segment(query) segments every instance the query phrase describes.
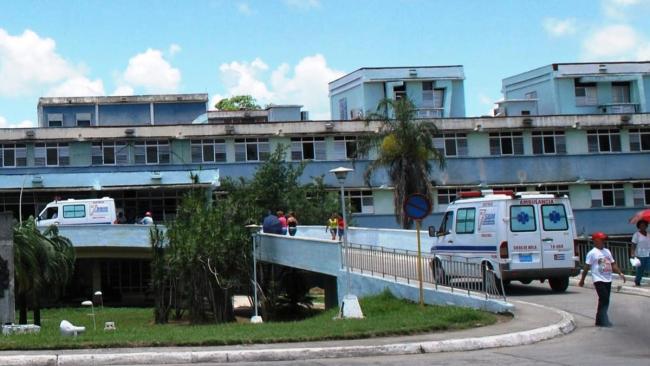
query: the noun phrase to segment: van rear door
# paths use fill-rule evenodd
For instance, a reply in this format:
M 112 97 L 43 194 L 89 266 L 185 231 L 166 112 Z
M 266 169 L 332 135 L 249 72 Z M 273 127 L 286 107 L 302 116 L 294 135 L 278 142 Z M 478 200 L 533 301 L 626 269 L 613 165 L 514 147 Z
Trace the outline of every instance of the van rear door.
M 542 269 L 543 265 L 542 247 L 540 241 L 541 229 L 538 224 L 538 205 L 532 200 L 511 200 L 508 208 L 508 244 L 510 256 L 510 270 L 516 270 Z
M 543 262 L 544 268 L 570 268 L 574 266 L 573 251 L 573 237 L 567 213 L 570 209 L 559 199 L 555 199 L 551 202 L 540 204 L 541 220 L 541 238 L 543 254 Z

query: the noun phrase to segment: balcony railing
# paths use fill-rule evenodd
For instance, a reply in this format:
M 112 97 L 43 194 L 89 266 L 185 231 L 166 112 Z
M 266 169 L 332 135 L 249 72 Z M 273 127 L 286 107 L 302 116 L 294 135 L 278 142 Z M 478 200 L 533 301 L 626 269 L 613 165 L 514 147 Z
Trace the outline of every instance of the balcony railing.
M 442 118 L 443 116 L 443 108 L 420 108 L 416 109 L 416 118 Z

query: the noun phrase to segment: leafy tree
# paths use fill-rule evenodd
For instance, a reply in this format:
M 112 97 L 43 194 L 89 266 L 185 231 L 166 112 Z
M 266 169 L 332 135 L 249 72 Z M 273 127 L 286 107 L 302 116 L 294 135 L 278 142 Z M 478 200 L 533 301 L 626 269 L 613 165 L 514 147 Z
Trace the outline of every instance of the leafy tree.
M 445 164 L 444 156 L 433 146 L 433 138 L 439 132 L 433 123 L 426 121 L 415 120 L 416 106 L 407 98 L 402 98 L 397 100 L 385 99 L 378 104 L 377 111 L 369 116 L 369 121 L 380 121 L 379 133 L 364 137 L 359 146 L 359 154 L 363 155 L 368 153 L 370 149 L 376 149 L 378 158 L 370 163 L 365 173 L 365 180 L 368 185 L 373 172 L 380 168 L 386 168 L 391 182 L 394 187 L 394 207 L 397 222 L 404 228 L 410 228 L 412 223 L 405 215 L 402 209 L 405 198 L 414 193 L 419 193 L 431 198 L 433 190 L 430 179 L 432 167 L 431 162 L 437 162 L 441 169 Z
M 61 295 L 62 290 L 73 274 L 75 257 L 74 249 L 69 239 L 60 235 L 56 226 L 49 226 L 42 234 L 36 226 L 34 218 L 30 217 L 29 219 L 16 224 L 13 229 L 13 235 L 15 251 L 15 275 L 16 293 L 19 310 L 19 323 L 25 324 L 27 320 L 27 310 L 30 305 L 34 311 L 34 323 L 40 326 L 40 299 L 46 297 L 57 297 Z
M 250 95 L 237 95 L 229 98 L 225 98 L 220 100 L 215 106 L 218 110 L 228 111 L 245 110 L 258 110 L 262 108 L 257 104 L 257 100 Z

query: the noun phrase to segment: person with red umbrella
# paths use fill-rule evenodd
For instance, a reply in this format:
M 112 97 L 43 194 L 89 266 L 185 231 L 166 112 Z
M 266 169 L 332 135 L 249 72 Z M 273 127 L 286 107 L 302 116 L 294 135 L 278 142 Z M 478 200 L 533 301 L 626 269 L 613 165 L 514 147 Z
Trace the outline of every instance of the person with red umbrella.
M 632 238 L 633 248 L 633 255 L 640 260 L 640 266 L 636 267 L 635 285 L 640 287 L 642 277 L 644 273 L 650 265 L 650 238 L 647 233 L 648 221 L 641 219 L 636 224 L 638 231 L 634 233 Z

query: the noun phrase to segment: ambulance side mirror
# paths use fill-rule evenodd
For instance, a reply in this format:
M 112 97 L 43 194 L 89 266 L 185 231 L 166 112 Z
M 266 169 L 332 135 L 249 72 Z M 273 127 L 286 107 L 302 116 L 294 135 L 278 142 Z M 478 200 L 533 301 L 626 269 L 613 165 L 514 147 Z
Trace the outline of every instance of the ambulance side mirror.
M 429 237 L 436 237 L 437 235 L 435 226 L 429 226 L 428 229 L 428 233 Z

